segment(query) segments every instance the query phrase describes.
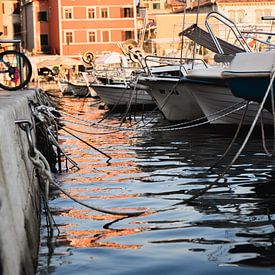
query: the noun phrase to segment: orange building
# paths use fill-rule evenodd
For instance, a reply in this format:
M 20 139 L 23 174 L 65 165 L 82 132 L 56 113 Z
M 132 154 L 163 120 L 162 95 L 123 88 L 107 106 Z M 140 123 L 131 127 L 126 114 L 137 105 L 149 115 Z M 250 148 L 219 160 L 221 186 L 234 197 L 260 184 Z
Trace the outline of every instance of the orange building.
M 3 33 L 3 37 L 1 38 L 8 39 L 19 39 L 21 38 L 21 34 L 20 13 L 20 1 L 18 0 L 1 0 L 1 7 L 0 5 L 1 13 L 1 26 L 0 28 Z
M 101 55 L 107 52 L 115 51 L 119 51 L 118 42 L 122 42 L 131 38 L 136 39 L 137 35 L 136 30 L 136 11 L 135 0 L 72 0 L 25 0 L 22 11 L 23 17 L 23 27 L 25 30 L 24 40 L 26 49 L 35 52 L 47 52 L 70 56 L 77 56 L 87 51 L 91 51 L 97 55 Z
M 2 8 L 0 8 L 0 32 L 3 32 L 3 9 L 2 5 L 3 7 L 2 0 L 0 0 L 0 4 Z

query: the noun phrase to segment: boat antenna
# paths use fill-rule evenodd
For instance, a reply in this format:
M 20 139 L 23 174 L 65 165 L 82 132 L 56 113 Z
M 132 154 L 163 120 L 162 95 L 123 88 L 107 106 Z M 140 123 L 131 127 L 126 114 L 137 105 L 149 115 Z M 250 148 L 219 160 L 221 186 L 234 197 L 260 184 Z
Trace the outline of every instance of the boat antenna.
M 200 8 L 200 0 L 198 0 L 197 3 L 197 11 L 196 20 L 196 24 L 198 27 L 198 23 Z M 194 41 L 193 55 L 192 70 L 194 67 L 195 58 L 196 52 L 196 45 L 197 47 L 196 43 L 197 44 L 195 40 Z
M 180 69 L 181 71 L 181 67 L 183 62 L 182 63 L 183 53 L 184 37 L 183 33 L 182 35 L 181 38 L 181 42 L 180 57 Z M 185 29 L 185 25 L 186 11 L 186 7 L 188 6 L 185 6 L 184 9 L 183 21 L 182 26 L 183 30 Z

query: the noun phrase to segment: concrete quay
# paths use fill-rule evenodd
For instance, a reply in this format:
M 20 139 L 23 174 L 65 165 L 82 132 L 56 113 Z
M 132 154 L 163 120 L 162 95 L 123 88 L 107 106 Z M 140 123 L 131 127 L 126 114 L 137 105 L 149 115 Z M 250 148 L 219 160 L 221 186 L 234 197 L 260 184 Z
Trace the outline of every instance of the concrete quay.
M 40 215 L 40 190 L 35 172 L 34 167 L 28 155 L 29 146 L 26 134 L 14 121 L 21 119 L 33 120 L 30 108 L 28 104 L 29 100 L 36 100 L 37 90 L 33 89 L 11 92 L 0 90 L 0 274 L 6 275 L 29 274 L 34 274 L 35 272 L 38 251 L 39 239 Z

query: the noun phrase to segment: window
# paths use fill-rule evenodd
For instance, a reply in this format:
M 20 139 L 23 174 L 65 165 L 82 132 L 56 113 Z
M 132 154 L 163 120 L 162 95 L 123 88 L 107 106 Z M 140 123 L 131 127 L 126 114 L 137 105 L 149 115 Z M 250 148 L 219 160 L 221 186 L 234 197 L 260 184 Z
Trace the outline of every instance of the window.
M 40 42 L 41 46 L 48 46 L 48 34 L 41 34 L 40 37 Z
M 160 9 L 160 3 L 153 3 L 153 9 Z
M 108 18 L 108 8 L 101 8 L 101 18 Z
M 102 42 L 109 42 L 110 40 L 110 38 L 109 31 L 102 31 Z
M 20 3 L 14 3 L 13 6 L 13 14 L 20 14 Z
M 95 9 L 93 8 L 88 8 L 88 18 L 91 19 L 95 18 Z
M 131 31 L 125 31 L 125 40 L 130 39 L 134 38 L 133 37 L 133 32 Z
M 47 12 L 45 11 L 42 11 L 38 12 L 38 21 L 41 21 L 46 22 L 47 20 Z
M 89 31 L 88 36 L 88 41 L 91 42 L 96 42 L 96 35 L 94 31 Z
M 5 3 L 2 3 L 2 13 L 5 14 Z
M 73 33 L 71 32 L 66 32 L 65 37 L 66 44 L 69 45 L 71 43 L 73 43 Z
M 19 36 L 21 33 L 21 24 L 19 23 L 14 23 L 13 26 L 14 34 L 15 36 Z
M 130 18 L 128 17 L 133 17 L 133 15 L 132 8 L 123 8 L 123 17 Z
M 72 9 L 68 8 L 67 8 L 65 9 L 64 10 L 64 15 L 65 19 L 72 19 Z
M 3 26 L 3 33 L 6 37 L 8 34 L 8 27 L 7 26 Z

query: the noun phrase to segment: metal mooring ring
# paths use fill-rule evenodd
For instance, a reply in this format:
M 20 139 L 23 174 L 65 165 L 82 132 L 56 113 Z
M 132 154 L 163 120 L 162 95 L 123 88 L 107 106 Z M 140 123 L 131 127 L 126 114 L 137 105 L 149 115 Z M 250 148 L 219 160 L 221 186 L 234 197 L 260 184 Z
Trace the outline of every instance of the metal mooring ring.
M 35 148 L 33 140 L 31 133 L 31 131 L 33 128 L 32 123 L 28 120 L 20 119 L 22 120 L 17 120 L 16 119 L 15 124 L 18 124 L 20 128 L 26 132 L 28 142 L 29 146 L 29 152 L 31 157 L 34 157 L 35 155 Z

